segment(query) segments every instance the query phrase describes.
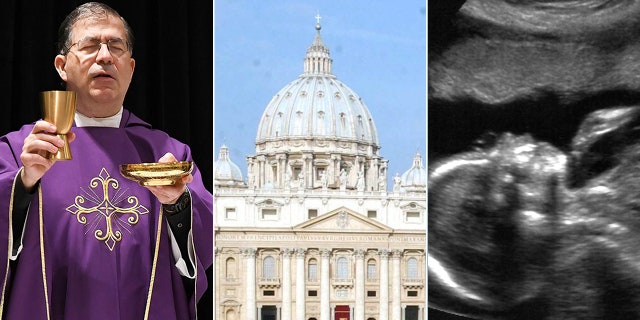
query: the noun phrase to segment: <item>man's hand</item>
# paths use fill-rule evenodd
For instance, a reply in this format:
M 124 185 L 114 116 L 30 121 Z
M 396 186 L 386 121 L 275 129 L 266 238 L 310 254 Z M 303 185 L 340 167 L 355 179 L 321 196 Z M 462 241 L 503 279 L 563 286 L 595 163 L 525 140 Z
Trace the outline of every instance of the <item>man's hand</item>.
M 184 192 L 186 188 L 186 184 L 192 182 L 193 178 L 192 173 L 187 175 L 173 185 L 167 186 L 147 186 L 146 188 L 150 190 L 158 199 L 162 204 L 175 204 L 178 199 Z M 172 153 L 167 153 L 158 160 L 159 163 L 177 162 L 178 161 Z
M 36 122 L 31 133 L 25 138 L 24 143 L 20 157 L 24 168 L 21 173 L 20 177 L 26 189 L 30 192 L 36 184 L 52 166 L 56 161 L 47 158 L 48 153 L 56 153 L 60 147 L 64 147 L 64 142 L 55 134 L 56 130 L 56 126 L 46 121 L 41 120 Z M 75 134 L 71 131 L 67 136 L 69 142 L 75 140 Z

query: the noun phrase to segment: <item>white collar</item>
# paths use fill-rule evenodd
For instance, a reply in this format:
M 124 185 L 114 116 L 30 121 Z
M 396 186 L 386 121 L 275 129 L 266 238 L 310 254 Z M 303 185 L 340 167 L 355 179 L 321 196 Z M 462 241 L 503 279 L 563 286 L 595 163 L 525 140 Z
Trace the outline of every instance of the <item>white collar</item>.
M 123 110 L 122 106 L 117 114 L 112 116 L 103 118 L 94 118 L 88 117 L 77 112 L 76 111 L 74 119 L 77 127 L 106 127 L 117 128 L 120 126 Z

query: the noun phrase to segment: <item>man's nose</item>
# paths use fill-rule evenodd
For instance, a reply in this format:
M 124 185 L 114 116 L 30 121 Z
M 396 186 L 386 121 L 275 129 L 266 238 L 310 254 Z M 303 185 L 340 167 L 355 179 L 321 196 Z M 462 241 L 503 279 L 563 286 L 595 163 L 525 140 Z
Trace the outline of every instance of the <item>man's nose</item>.
M 108 46 L 107 44 L 101 43 L 97 53 L 96 62 L 100 64 L 112 64 L 113 62 L 113 57 L 109 50 Z

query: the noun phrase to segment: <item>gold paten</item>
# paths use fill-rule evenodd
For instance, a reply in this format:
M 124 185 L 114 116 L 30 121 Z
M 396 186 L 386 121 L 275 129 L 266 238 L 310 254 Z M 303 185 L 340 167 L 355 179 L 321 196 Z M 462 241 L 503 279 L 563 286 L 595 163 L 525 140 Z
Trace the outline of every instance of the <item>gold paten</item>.
M 42 91 L 40 96 L 43 118 L 43 120 L 53 124 L 57 127 L 56 135 L 64 141 L 64 146 L 59 148 L 57 153 L 53 154 L 47 152 L 47 158 L 54 160 L 71 160 L 72 156 L 67 136 L 73 124 L 76 105 L 76 93 L 72 91 Z
M 174 184 L 183 177 L 191 173 L 193 169 L 193 162 L 189 161 L 180 161 L 182 162 L 155 163 L 124 164 L 120 166 L 120 173 L 126 178 L 137 182 L 143 186 L 161 186 L 172 185 Z

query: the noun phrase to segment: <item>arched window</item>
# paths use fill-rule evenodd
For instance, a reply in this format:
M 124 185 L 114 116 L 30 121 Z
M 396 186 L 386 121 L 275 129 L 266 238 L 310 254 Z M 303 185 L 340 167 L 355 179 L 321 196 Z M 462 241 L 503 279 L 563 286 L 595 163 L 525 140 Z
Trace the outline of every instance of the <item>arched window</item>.
M 272 256 L 268 256 L 264 258 L 263 263 L 263 277 L 266 278 L 275 278 L 276 276 L 275 264 L 275 260 Z
M 309 281 L 315 281 L 318 279 L 317 274 L 317 260 L 315 259 L 311 259 L 308 261 L 307 276 Z
M 348 260 L 344 257 L 340 257 L 337 261 L 337 269 L 336 278 L 339 279 L 347 279 L 349 275 Z
M 376 261 L 373 259 L 371 259 L 367 261 L 367 280 L 371 281 L 376 280 L 377 276 Z
M 417 259 L 415 258 L 409 258 L 407 261 L 407 277 L 410 279 L 417 279 L 418 277 L 418 266 Z
M 346 114 L 344 112 L 340 112 L 342 113 L 339 113 L 339 117 L 342 128 L 345 128 L 346 126 L 346 117 L 345 119 Z
M 235 310 L 234 310 L 231 309 L 226 312 L 226 320 L 235 320 L 237 319 Z
M 303 134 L 302 129 L 303 131 L 303 112 L 301 111 L 297 111 L 296 114 L 296 116 L 294 124 L 294 133 L 295 135 L 299 135 Z
M 227 279 L 231 279 L 236 278 L 236 262 L 234 258 L 228 258 L 226 261 L 226 271 L 225 275 Z

